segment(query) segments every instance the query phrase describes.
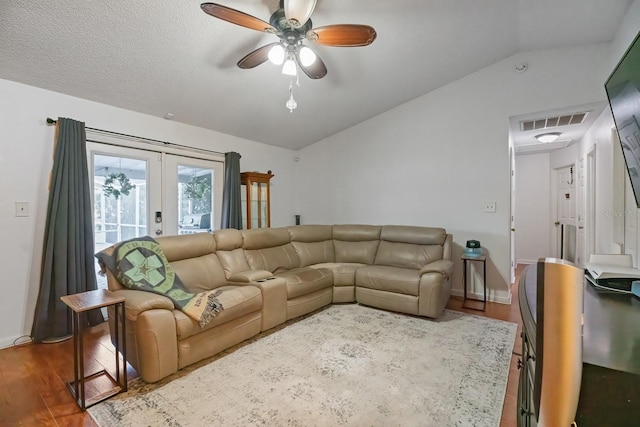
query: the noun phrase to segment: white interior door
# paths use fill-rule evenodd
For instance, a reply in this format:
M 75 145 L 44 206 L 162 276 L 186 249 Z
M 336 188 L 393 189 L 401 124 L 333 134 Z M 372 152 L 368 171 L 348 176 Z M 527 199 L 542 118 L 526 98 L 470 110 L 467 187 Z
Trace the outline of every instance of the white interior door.
M 576 192 L 576 177 L 573 165 L 557 170 L 557 180 L 556 184 L 557 188 L 557 218 L 556 222 L 557 228 L 557 256 L 572 262 L 576 262 L 576 233 L 577 229 L 576 224 L 577 209 Z

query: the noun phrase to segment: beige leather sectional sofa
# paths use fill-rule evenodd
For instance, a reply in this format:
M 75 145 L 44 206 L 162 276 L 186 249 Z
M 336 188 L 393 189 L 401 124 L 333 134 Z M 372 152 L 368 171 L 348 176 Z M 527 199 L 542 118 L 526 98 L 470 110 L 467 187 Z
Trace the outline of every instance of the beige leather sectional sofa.
M 157 239 L 168 260 L 184 284 L 194 293 L 217 288 L 224 290 L 219 297 L 225 309 L 204 327 L 177 309 L 169 299 L 161 295 L 124 288 L 111 273 L 107 272 L 109 289 L 126 298 L 126 323 L 127 359 L 145 381 L 155 382 L 189 365 L 206 358 L 286 321 L 311 312 L 332 303 L 358 303 L 393 311 L 434 318 L 441 314 L 449 298 L 453 264 L 451 260 L 452 236 L 440 228 L 402 226 L 341 225 L 303 225 L 283 228 L 244 230 L 225 229 L 210 233 L 162 237 Z

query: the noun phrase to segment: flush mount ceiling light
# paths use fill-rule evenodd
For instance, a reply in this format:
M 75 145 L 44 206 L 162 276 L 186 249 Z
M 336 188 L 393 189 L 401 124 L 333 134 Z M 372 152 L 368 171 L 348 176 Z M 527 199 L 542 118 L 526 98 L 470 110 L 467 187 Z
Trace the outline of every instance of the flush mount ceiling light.
M 293 85 L 299 86 L 298 77 L 298 68 L 311 79 L 320 79 L 326 75 L 327 69 L 322 59 L 317 56 L 310 47 L 303 45 L 304 41 L 326 46 L 349 47 L 367 46 L 373 42 L 378 34 L 371 26 L 356 24 L 339 24 L 314 27 L 310 18 L 316 6 L 317 0 L 280 0 L 278 9 L 272 14 L 268 22 L 229 7 L 214 3 L 202 3 L 201 8 L 204 12 L 216 18 L 247 28 L 276 35 L 280 40 L 261 47 L 244 56 L 237 64 L 239 68 L 246 69 L 254 68 L 268 60 L 273 63 L 282 67 L 282 73 L 290 77 L 289 96 L 286 106 L 291 113 L 298 106 L 293 97 Z
M 546 133 L 534 136 L 539 142 L 544 143 L 550 143 L 556 141 L 561 134 L 560 132 L 549 132 L 551 133 Z

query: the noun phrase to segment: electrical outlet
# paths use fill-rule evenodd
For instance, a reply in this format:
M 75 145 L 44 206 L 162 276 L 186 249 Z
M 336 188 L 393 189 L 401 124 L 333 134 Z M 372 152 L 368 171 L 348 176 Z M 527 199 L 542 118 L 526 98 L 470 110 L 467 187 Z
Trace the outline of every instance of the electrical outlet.
M 496 202 L 494 201 L 487 201 L 489 202 L 484 202 L 484 206 L 483 211 L 486 213 L 495 213 L 496 211 Z

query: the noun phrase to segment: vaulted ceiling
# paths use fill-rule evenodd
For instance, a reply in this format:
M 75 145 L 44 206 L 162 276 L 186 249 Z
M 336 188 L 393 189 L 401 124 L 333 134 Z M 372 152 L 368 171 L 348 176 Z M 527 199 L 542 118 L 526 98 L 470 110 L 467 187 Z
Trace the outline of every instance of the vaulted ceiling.
M 173 120 L 281 147 L 299 149 L 521 51 L 607 42 L 612 40 L 632 0 L 319 0 L 312 17 L 314 27 L 340 23 L 369 24 L 377 30 L 377 39 L 370 47 L 330 47 L 309 43 L 326 64 L 329 73 L 323 79 L 313 80 L 301 75 L 294 94 L 299 106 L 292 114 L 285 107 L 290 79 L 268 62 L 248 71 L 237 68 L 236 62 L 252 50 L 278 39 L 274 35 L 262 33 L 218 20 L 200 11 L 200 1 L 96 0 L 57 0 L 50 2 L 3 0 L 0 4 L 0 78 L 10 80 L 160 117 L 172 112 Z M 278 7 L 278 0 L 219 0 L 221 4 L 242 11 L 266 21 Z

